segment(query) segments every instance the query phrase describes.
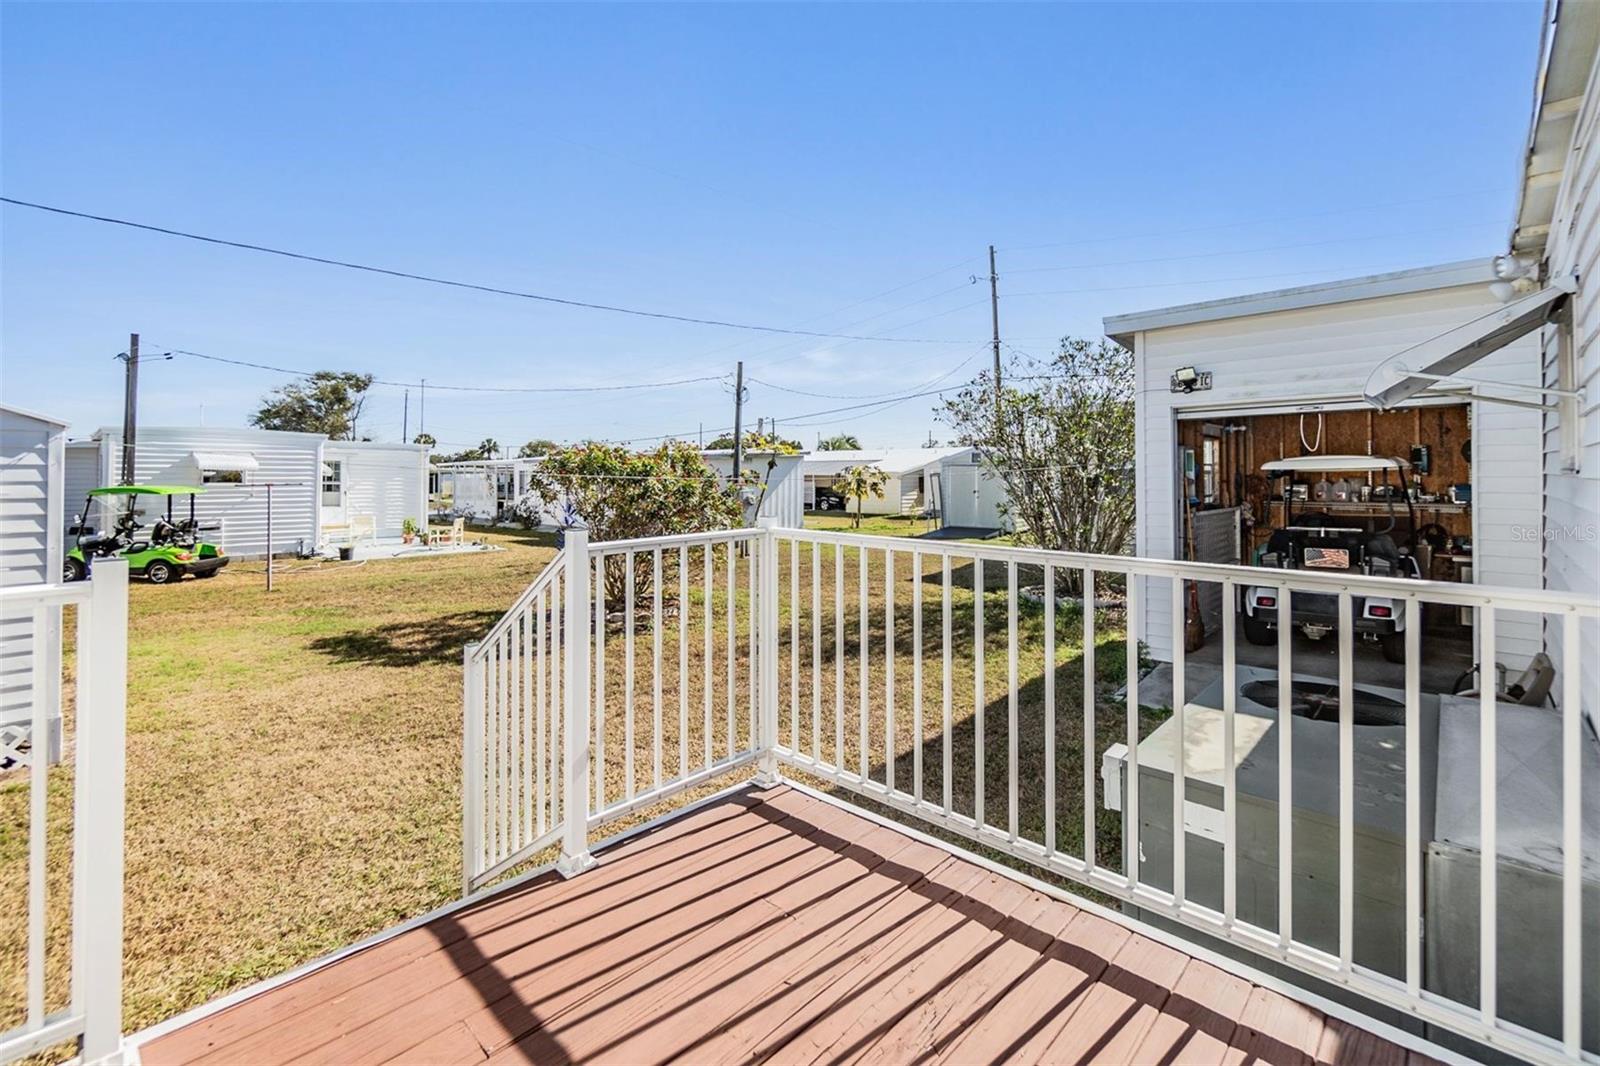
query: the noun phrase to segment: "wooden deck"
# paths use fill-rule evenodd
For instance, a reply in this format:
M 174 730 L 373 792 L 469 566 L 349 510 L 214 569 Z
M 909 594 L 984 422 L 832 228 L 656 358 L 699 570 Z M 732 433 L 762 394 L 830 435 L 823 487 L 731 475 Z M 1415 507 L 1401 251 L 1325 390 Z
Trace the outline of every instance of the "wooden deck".
M 1098 917 L 827 802 L 781 787 L 739 792 L 605 850 L 598 868 L 566 882 L 551 875 L 503 891 L 189 1024 L 142 1046 L 143 1063 L 427 1063 L 611 1061 L 616 1063 L 868 1060 L 882 1062 L 1328 1063 L 1401 1064 L 1421 1057 Z

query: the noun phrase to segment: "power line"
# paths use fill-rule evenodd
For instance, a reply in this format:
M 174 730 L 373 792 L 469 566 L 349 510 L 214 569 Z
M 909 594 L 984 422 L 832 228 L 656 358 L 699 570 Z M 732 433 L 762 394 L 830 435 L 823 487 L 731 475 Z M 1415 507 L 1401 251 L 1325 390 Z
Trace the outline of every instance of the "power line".
M 426 388 L 450 391 L 504 393 L 566 393 L 620 391 L 672 387 L 721 380 L 727 375 L 704 375 L 696 377 L 659 382 L 578 386 L 552 386 L 538 387 L 453 385 L 429 382 Z M 297 377 L 310 378 L 314 372 L 219 356 L 176 348 L 172 348 L 170 353 L 214 362 L 275 372 Z M 371 384 L 405 388 L 419 387 L 419 382 L 384 380 L 375 378 Z
M 646 310 L 528 292 L 359 263 L 200 234 L 7 197 L 0 197 L 0 202 L 55 214 L 130 228 L 174 237 L 296 260 L 432 284 L 565 306 L 661 320 L 757 332 L 846 340 L 883 340 L 894 343 L 938 344 L 951 342 L 937 339 L 871 337 L 737 322 Z
M 749 377 L 750 382 L 780 391 L 808 397 L 830 399 L 858 399 L 862 400 L 901 396 L 907 389 L 898 389 L 880 393 L 868 394 L 836 394 L 813 392 L 776 384 L 759 378 Z M 912 389 L 920 389 L 939 383 L 956 373 L 972 361 L 979 354 L 975 352 L 946 372 L 925 382 L 908 387 Z

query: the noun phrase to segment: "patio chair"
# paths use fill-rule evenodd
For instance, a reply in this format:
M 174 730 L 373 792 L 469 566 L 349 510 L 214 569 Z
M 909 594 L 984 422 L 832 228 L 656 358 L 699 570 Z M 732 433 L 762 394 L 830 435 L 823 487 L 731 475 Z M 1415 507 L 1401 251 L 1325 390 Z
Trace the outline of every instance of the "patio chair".
M 434 547 L 445 545 L 458 546 L 465 543 L 465 518 L 457 517 L 449 527 L 429 527 L 427 537 L 427 546 Z

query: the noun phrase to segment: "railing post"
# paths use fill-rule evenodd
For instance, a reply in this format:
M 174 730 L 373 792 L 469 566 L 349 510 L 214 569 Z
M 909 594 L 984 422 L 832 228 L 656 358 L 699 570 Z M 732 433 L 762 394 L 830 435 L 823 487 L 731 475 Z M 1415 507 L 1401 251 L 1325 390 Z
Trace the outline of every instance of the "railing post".
M 484 747 L 483 741 L 484 707 L 483 673 L 478 658 L 481 642 L 472 642 L 465 646 L 463 654 L 463 789 L 462 793 L 463 897 L 471 895 L 483 864 L 482 827 Z
M 759 630 L 757 663 L 758 677 L 758 753 L 756 783 L 764 788 L 776 785 L 780 780 L 777 761 L 778 649 L 779 640 L 777 518 L 769 516 L 758 519 L 761 535 L 757 543 L 759 554 L 757 604 Z
M 595 861 L 588 849 L 587 826 L 590 794 L 591 718 L 589 647 L 594 624 L 604 625 L 604 618 L 595 619 L 592 610 L 587 528 L 567 529 L 565 541 L 566 567 L 563 583 L 566 623 L 563 650 L 563 703 L 561 809 L 565 821 L 562 849 L 557 868 L 562 877 L 571 877 L 593 866 Z
M 75 883 L 78 891 L 75 918 L 78 928 L 73 974 L 85 1020 L 79 1058 L 87 1065 L 122 1062 L 122 1011 L 126 689 L 128 592 L 128 566 L 124 560 L 98 560 L 93 568 L 89 603 L 80 609 L 78 638 L 76 798 L 74 840 Z

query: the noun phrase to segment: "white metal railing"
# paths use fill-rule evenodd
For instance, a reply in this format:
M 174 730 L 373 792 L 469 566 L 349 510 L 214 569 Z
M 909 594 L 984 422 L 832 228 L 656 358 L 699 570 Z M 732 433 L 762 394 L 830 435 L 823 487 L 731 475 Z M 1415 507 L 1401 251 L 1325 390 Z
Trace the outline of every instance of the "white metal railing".
M 564 582 L 561 794 L 585 797 L 586 818 L 552 816 L 540 847 L 561 839 L 564 871 L 588 865 L 588 835 L 601 825 L 727 770 L 753 762 L 768 782 L 784 764 L 1048 871 L 1508 1053 L 1539 1061 L 1600 1061 L 1584 1027 L 1597 975 L 1583 973 L 1584 903 L 1581 765 L 1584 747 L 1579 627 L 1600 621 L 1600 604 L 1543 591 L 773 528 L 589 545 L 580 532 L 539 583 Z M 1543 899 L 1500 890 L 1497 836 L 1498 704 L 1488 665 L 1484 692 L 1450 712 L 1475 716 L 1477 765 L 1468 774 L 1477 844 L 1471 989 L 1440 991 L 1435 923 L 1447 907 L 1426 905 L 1445 877 L 1428 874 L 1437 739 L 1424 734 L 1438 719 L 1440 697 L 1422 692 L 1422 605 L 1474 609 L 1476 660 L 1495 663 L 1497 616 L 1527 614 L 1566 650 L 1559 686 L 1559 827 L 1551 904 L 1557 945 L 1529 958 L 1530 944 L 1502 942 L 1502 919 L 1521 931 Z M 1353 624 L 1365 599 L 1385 598 L 1405 610 L 1404 663 L 1394 697 L 1400 720 L 1374 747 L 1354 708 L 1370 691 Z M 1329 678 L 1334 720 L 1317 723 L 1295 715 L 1294 603 L 1318 596 L 1338 621 Z M 1139 712 L 1141 602 L 1168 595 L 1174 622 L 1171 719 L 1145 722 Z M 1220 683 L 1206 706 L 1186 686 L 1197 666 L 1182 650 L 1187 586 L 1215 582 L 1222 591 Z M 1239 596 L 1249 587 L 1274 591 L 1278 646 L 1259 667 L 1242 666 L 1234 633 Z M 1101 610 L 1059 607 L 1051 591 L 1069 573 L 1091 592 L 1108 575 L 1124 584 L 1124 636 L 1114 636 Z M 1500 1008 L 1501 967 L 1549 988 L 1552 1022 L 1531 1025 Z M 495 705 L 472 675 L 484 646 L 468 651 L 468 809 L 474 806 L 473 721 Z M 468 890 L 505 871 L 526 848 L 475 856 L 469 815 Z M 1363 821 L 1386 802 L 1402 805 L 1390 850 L 1374 852 Z M 1124 656 L 1125 689 L 1117 698 L 1101 693 L 1096 653 Z M 1268 712 L 1240 710 L 1243 670 L 1277 697 Z M 1372 940 L 1401 944 L 1393 963 L 1372 960 Z M 1360 902 L 1393 886 L 1393 914 Z M 1022 598 L 1023 579 L 1047 591 L 1036 604 Z M 1098 770 L 1109 753 L 1113 765 L 1102 796 Z M 1394 794 L 1370 792 L 1381 777 Z
M 29 785 L 27 946 L 23 1024 L 0 1034 L 0 1062 L 10 1062 L 76 1039 L 82 1063 L 117 1062 L 121 1053 L 121 1008 L 127 598 L 127 563 L 104 559 L 95 564 L 91 581 L 66 585 L 44 584 L 0 588 L 0 614 L 13 618 L 31 614 L 33 653 L 31 746 L 25 757 Z M 72 750 L 73 812 L 70 847 L 70 986 L 62 990 L 46 982 L 50 921 L 64 909 L 51 903 L 51 852 L 48 839 L 50 774 L 62 772 L 68 762 L 52 767 L 48 757 L 49 717 L 61 694 L 60 611 L 68 604 L 76 607 L 76 660 Z

